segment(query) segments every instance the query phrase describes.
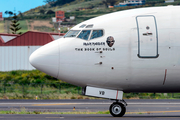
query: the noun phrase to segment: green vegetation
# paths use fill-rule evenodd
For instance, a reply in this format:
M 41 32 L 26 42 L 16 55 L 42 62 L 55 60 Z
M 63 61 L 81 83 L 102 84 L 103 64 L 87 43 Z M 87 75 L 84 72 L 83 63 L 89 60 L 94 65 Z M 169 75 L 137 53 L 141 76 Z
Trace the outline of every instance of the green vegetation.
M 52 31 L 51 32 L 54 30 L 52 28 L 45 26 L 35 26 L 34 29 L 35 30 L 46 32 Z
M 57 112 L 43 111 L 30 111 L 26 110 L 23 106 L 20 110 L 14 109 L 12 107 L 10 111 L 0 111 L 0 114 L 110 114 L 110 112 L 108 111 L 99 111 L 95 112 L 87 111 L 83 112 L 74 110 L 75 111 L 69 112 Z
M 123 99 L 179 99 L 180 97 L 180 93 L 126 93 L 123 95 Z
M 79 95 L 81 94 L 81 88 L 64 82 L 55 78 L 52 77 L 44 73 L 37 70 L 32 70 L 34 71 L 18 71 L 4 72 L 0 72 L 0 99 L 35 99 L 37 95 L 38 97 L 38 99 L 86 99 L 87 97 Z M 90 97 L 87 99 L 95 99 Z
M 29 111 L 25 109 L 27 108 L 24 107 L 20 108 L 20 110 L 12 108 L 11 107 L 9 111 L 7 110 L 8 111 L 2 110 L 1 109 L 0 114 L 110 114 L 109 110 L 103 111 L 97 111 L 93 112 L 89 111 L 81 111 L 75 110 L 67 112 L 53 112 L 48 110 L 38 111 Z M 161 113 L 166 114 L 164 113 L 169 113 L 169 111 L 141 111 L 137 110 L 139 111 L 130 112 L 126 112 L 126 114 L 150 114 L 157 113 Z M 180 112 L 176 110 L 176 111 L 173 112 Z
M 75 86 L 65 82 L 52 77 L 44 73 L 37 70 L 34 70 L 30 71 L 18 71 L 4 72 L 0 72 L 0 99 L 36 99 L 36 95 L 38 100 L 39 99 L 96 99 L 93 97 L 89 97 L 80 95 L 81 93 L 81 87 Z M 151 93 L 125 93 L 123 97 L 125 97 L 122 99 L 175 99 L 180 98 L 180 93 L 173 93 L 175 94 L 169 93 L 155 93 L 157 94 Z
M 0 21 L 0 33 L 3 33 L 4 31 L 4 21 Z
M 58 32 L 57 30 L 52 27 L 51 27 L 44 25 L 35 27 L 35 28 L 30 25 L 29 23 L 26 23 L 25 20 L 27 21 L 40 20 L 42 21 L 47 20 L 51 22 L 52 21 L 52 17 L 55 17 L 55 13 L 53 12 L 60 10 L 65 11 L 66 22 L 62 22 L 61 25 L 67 26 L 67 25 L 71 27 L 79 23 L 92 18 L 109 13 L 119 11 L 130 9 L 145 7 L 160 6 L 174 5 L 178 5 L 180 4 L 180 0 L 175 0 L 175 2 L 171 3 L 164 3 L 164 0 L 147 0 L 145 5 L 133 6 L 121 7 L 111 8 L 107 8 L 107 5 L 114 4 L 114 3 L 118 4 L 118 3 L 123 1 L 121 0 L 65 0 L 46 0 L 44 1 L 48 4 L 41 6 L 40 6 L 30 10 L 23 13 L 19 12 L 18 18 L 20 19 L 18 20 L 25 21 L 21 23 L 20 22 L 22 29 L 23 30 L 19 31 L 23 33 L 27 31 L 29 27 L 29 30 L 36 30 L 44 32 L 51 32 L 53 31 Z M 69 17 L 71 16 L 75 16 L 75 20 L 73 21 L 69 21 Z M 9 18 L 5 18 L 5 20 L 12 20 L 12 19 L 11 15 Z M 9 33 L 8 28 L 9 30 L 9 26 L 7 26 L 7 32 Z M 26 24 L 29 24 L 29 26 L 26 26 L 28 25 Z M 8 12 L 7 12 L 8 14 L 10 13 Z M 67 31 L 66 29 L 65 32 Z
M 53 7 L 51 8 L 57 11 L 60 10 L 67 11 L 71 12 L 69 11 L 79 11 L 80 8 L 83 10 L 82 8 L 87 9 L 92 9 L 90 10 L 97 9 L 105 9 L 103 2 L 102 1 L 104 0 L 96 0 L 82 1 L 81 2 L 78 0 L 77 0 L 76 1 L 66 4 L 62 6 L 56 6 L 55 8 Z
M 19 32 L 24 33 L 28 31 L 28 28 L 26 20 L 22 20 L 18 22 L 20 24 L 21 30 L 20 28 Z
M 175 2 L 173 3 L 164 3 L 164 0 L 147 0 L 147 1 L 146 5 L 142 6 L 134 6 L 126 7 L 110 8 L 112 9 L 106 8 L 105 2 L 107 2 L 109 6 L 111 4 L 110 2 L 112 1 L 117 4 L 118 3 L 123 1 L 121 0 L 70 0 L 66 1 L 62 0 L 54 0 L 56 1 L 63 2 L 61 3 L 54 2 L 53 4 L 47 4 L 43 6 L 40 6 L 36 8 L 30 10 L 22 14 L 25 16 L 35 16 L 33 15 L 40 16 L 46 16 L 50 14 L 45 14 L 41 13 L 42 10 L 45 11 L 51 10 L 54 11 L 62 10 L 66 12 L 66 14 L 69 14 L 77 16 L 75 17 L 79 16 L 77 14 L 73 14 L 72 12 L 79 11 L 86 11 L 85 13 L 88 11 L 85 10 L 91 10 L 89 11 L 96 13 L 94 14 L 99 14 L 95 12 L 98 10 L 105 11 L 102 13 L 107 13 L 121 10 L 134 8 L 139 7 L 146 7 L 155 6 L 164 5 L 173 4 L 177 5 L 180 1 L 179 0 L 175 0 Z M 45 0 L 48 1 L 55 1 L 53 0 Z M 88 15 L 90 14 L 81 14 L 84 15 Z M 115 1 L 117 2 L 114 2 Z M 54 4 L 56 5 L 53 5 Z
M 69 3 L 73 1 L 76 1 L 74 0 L 45 0 L 43 1 L 51 5 L 52 6 L 63 5 L 67 3 Z M 85 0 L 87 1 L 89 0 Z
M 44 73 L 37 70 L 33 70 L 31 71 L 18 71 L 4 72 L 0 72 L 0 83 L 9 84 L 7 83 L 16 84 L 34 84 L 32 83 L 38 84 L 42 83 L 47 84 L 51 84 L 62 83 L 62 81 L 52 77 Z
M 18 23 L 19 19 L 18 21 L 18 17 L 14 12 L 14 16 L 12 17 L 11 24 L 9 25 L 11 25 L 10 29 L 12 32 L 12 34 L 23 34 L 21 32 L 17 33 L 21 28 L 20 26 L 19 28 L 20 23 Z

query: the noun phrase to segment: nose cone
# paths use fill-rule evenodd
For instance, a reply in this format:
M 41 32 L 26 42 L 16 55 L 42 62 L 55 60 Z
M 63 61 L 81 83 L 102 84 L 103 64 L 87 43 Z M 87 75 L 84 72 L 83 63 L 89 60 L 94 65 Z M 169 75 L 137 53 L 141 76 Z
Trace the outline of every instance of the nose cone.
M 59 69 L 59 44 L 58 40 L 51 42 L 41 47 L 31 54 L 30 58 L 29 59 L 31 65 L 37 69 L 43 72 L 47 73 L 47 74 L 57 78 Z

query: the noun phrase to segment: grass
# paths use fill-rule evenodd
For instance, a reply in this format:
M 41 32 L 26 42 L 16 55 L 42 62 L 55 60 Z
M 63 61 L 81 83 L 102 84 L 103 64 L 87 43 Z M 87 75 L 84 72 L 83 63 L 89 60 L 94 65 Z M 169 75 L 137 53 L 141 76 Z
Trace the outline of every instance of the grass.
M 2 22 L 0 22 L 0 33 L 3 33 L 4 31 L 4 23 Z
M 2 84 L 0 84 L 0 99 L 36 99 L 36 95 L 37 97 L 37 99 L 99 99 L 94 97 L 89 97 L 80 95 L 81 93 L 81 87 L 73 86 L 69 84 L 65 83 L 61 83 L 60 86 L 52 86 L 49 84 L 31 84 L 27 85 L 13 84 L 6 84 L 8 85 L 4 87 L 4 85 Z M 124 93 L 123 98 L 124 99 L 176 99 L 180 98 L 180 93 L 155 93 L 157 94 L 151 93 Z
M 75 86 L 52 77 L 44 73 L 37 70 L 33 70 L 31 71 L 16 71 L 4 72 L 0 72 L 0 99 L 36 99 L 36 95 L 39 99 L 98 99 L 93 97 L 88 97 L 80 95 L 81 93 L 81 87 Z M 155 93 L 157 94 L 151 93 L 124 93 L 123 98 L 124 99 L 179 99 L 180 97 L 180 93 Z
M 70 3 L 72 4 L 67 4 L 63 6 L 60 6 L 62 7 L 57 9 L 58 8 L 53 8 L 56 9 L 57 12 L 59 10 L 68 11 L 73 11 L 78 9 L 79 8 L 87 8 L 92 6 L 96 6 L 100 4 L 102 1 L 103 0 L 94 0 L 90 1 L 78 2 L 77 1 Z
M 22 30 L 17 31 L 20 32 L 24 33 L 28 31 L 28 27 L 26 21 L 27 20 L 23 20 L 19 21 L 21 29 Z
M 38 111 L 27 111 L 23 106 L 20 110 L 12 108 L 8 111 L 9 110 L 2 110 L 1 109 L 0 114 L 110 114 L 109 110 L 101 111 L 91 112 L 93 111 L 78 111 L 74 110 L 70 112 L 71 111 L 67 112 L 56 112 L 58 111 L 52 112 L 48 110 Z M 126 112 L 126 114 L 148 114 L 157 113 L 161 113 L 166 114 L 164 113 L 173 112 L 171 111 L 139 111 L 135 112 Z M 173 111 L 176 112 L 180 112 L 178 111 Z
M 0 93 L 0 99 L 36 99 L 36 95 L 38 100 L 41 99 L 50 99 L 48 100 L 53 99 L 97 99 L 99 98 L 91 97 L 84 96 L 77 94 L 68 93 L 60 94 L 56 93 L 50 94 L 29 94 L 13 93 L 4 93 L 6 94 Z
M 45 26 L 34 26 L 34 29 L 42 32 L 52 32 L 54 30 L 52 28 Z
M 57 112 L 43 111 L 27 111 L 23 106 L 20 110 L 11 108 L 9 111 L 6 111 L 2 110 L 1 109 L 0 114 L 110 114 L 110 112 L 108 111 L 99 111 L 95 112 L 87 111 L 81 112 L 83 111 L 77 111 L 75 110 L 71 112 Z
M 21 28 L 17 33 L 21 32 L 24 33 L 28 31 L 28 27 L 26 21 L 27 20 L 22 20 L 17 23 L 20 23 L 19 27 L 21 27 Z M 10 31 L 11 25 L 11 20 L 7 20 L 6 22 L 7 26 L 6 24 L 7 28 L 7 32 L 8 30 L 10 34 L 11 33 L 11 29 Z
M 88 97 L 80 95 L 81 93 L 81 89 L 80 87 L 72 86 L 71 87 L 66 84 L 61 84 L 61 86 L 59 87 L 55 87 L 47 85 L 36 85 L 38 84 L 25 85 L 13 84 L 15 85 L 6 86 L 4 87 L 1 83 L 0 86 L 0 99 L 36 99 L 36 95 L 37 97 L 37 99 L 96 99 L 93 97 Z
M 75 110 L 67 112 L 61 112 L 55 111 L 55 112 L 47 110 L 44 110 L 40 111 L 42 110 L 29 111 L 25 109 L 27 108 L 23 107 L 19 109 L 14 108 L 10 108 L 10 110 L 0 110 L 0 114 L 110 114 L 109 110 L 101 111 L 96 111 L 94 112 L 86 110 L 88 111 L 81 111 Z M 157 113 L 161 113 L 165 114 L 166 113 L 172 112 L 174 111 L 135 111 L 133 112 L 126 112 L 126 114 L 148 114 Z M 179 111 L 179 110 L 177 111 L 176 109 L 176 111 L 173 112 L 180 112 Z

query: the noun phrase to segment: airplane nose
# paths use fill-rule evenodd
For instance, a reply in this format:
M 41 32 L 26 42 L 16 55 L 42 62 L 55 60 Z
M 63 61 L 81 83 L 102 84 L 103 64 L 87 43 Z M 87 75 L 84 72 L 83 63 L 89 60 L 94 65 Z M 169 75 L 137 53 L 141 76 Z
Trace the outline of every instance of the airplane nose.
M 57 77 L 58 76 L 59 64 L 59 44 L 58 40 L 51 42 L 41 47 L 31 54 L 30 58 L 29 59 L 31 65 L 37 69 L 45 73 L 54 77 Z

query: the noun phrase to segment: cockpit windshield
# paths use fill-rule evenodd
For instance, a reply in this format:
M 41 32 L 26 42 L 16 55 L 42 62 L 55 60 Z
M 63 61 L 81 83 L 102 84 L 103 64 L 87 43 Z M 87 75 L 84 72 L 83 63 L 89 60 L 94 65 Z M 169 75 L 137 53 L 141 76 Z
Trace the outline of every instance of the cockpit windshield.
M 77 35 L 80 31 L 81 30 L 71 30 L 63 37 L 76 37 Z
M 86 40 L 88 40 L 89 36 L 91 32 L 91 30 L 82 30 L 78 37 L 78 38 Z
M 103 36 L 104 32 L 101 28 L 100 30 L 70 30 L 64 37 L 64 38 L 69 37 L 75 37 L 85 40 L 94 40 L 92 39 L 98 38 Z
M 92 34 L 90 38 L 91 39 L 93 39 L 103 36 L 103 30 L 93 30 Z

